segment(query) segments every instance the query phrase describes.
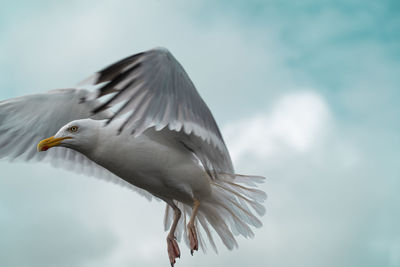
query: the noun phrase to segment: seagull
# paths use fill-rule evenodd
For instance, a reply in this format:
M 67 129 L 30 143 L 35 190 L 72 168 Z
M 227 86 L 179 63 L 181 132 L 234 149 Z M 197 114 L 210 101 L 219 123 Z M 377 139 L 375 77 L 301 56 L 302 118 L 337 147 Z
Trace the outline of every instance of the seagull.
M 263 203 L 266 198 L 266 193 L 256 187 L 264 181 L 264 177 L 235 174 L 231 158 L 215 119 L 182 66 L 166 48 L 156 48 L 124 58 L 97 72 L 84 81 L 92 90 L 79 88 L 59 89 L 0 101 L 0 158 L 17 159 L 32 161 L 49 162 L 54 166 L 118 183 L 128 187 L 146 197 L 160 199 L 166 203 L 164 222 L 165 231 L 169 231 L 167 238 L 167 250 L 169 261 L 172 267 L 181 254 L 178 242 L 184 239 L 192 254 L 200 248 L 207 249 L 206 241 L 217 252 L 213 235 L 217 234 L 225 246 L 230 250 L 238 246 L 235 236 L 254 237 L 251 227 L 262 227 L 261 217 L 266 212 Z

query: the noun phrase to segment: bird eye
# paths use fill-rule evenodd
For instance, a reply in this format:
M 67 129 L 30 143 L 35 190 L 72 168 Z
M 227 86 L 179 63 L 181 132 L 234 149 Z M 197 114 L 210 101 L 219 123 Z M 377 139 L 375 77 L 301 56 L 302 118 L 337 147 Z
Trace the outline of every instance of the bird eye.
M 70 132 L 77 132 L 78 131 L 78 127 L 76 126 L 71 126 L 69 129 Z

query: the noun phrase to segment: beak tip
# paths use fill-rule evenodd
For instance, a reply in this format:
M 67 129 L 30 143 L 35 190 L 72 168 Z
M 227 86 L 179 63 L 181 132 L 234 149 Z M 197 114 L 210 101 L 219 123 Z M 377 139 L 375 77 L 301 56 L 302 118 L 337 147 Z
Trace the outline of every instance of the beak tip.
M 45 139 L 39 142 L 37 146 L 37 151 L 40 152 L 47 151 L 52 145 L 51 146 L 51 141 L 54 140 L 54 136 L 53 135 L 52 137 Z
M 43 152 L 48 150 L 50 148 L 46 146 L 44 147 L 38 147 L 37 150 L 39 152 Z

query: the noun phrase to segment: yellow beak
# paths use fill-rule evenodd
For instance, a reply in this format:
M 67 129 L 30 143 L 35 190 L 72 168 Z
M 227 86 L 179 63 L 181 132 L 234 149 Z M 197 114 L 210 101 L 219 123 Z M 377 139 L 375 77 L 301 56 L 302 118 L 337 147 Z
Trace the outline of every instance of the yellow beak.
M 45 139 L 39 142 L 37 146 L 37 151 L 39 152 L 43 151 L 47 151 L 49 148 L 54 147 L 60 145 L 63 140 L 67 139 L 71 139 L 71 137 L 67 137 L 55 138 L 53 135 L 52 137 Z

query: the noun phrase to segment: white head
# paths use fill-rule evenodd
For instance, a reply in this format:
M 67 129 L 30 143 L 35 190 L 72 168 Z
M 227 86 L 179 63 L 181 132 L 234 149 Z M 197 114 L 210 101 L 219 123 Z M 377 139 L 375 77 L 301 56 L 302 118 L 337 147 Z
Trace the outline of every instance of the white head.
M 89 119 L 83 119 L 70 122 L 64 126 L 53 136 L 43 140 L 37 145 L 37 151 L 46 151 L 51 148 L 58 146 L 70 148 L 76 150 L 85 154 L 93 150 L 96 146 L 98 134 L 99 125 L 98 121 L 93 120 Z

